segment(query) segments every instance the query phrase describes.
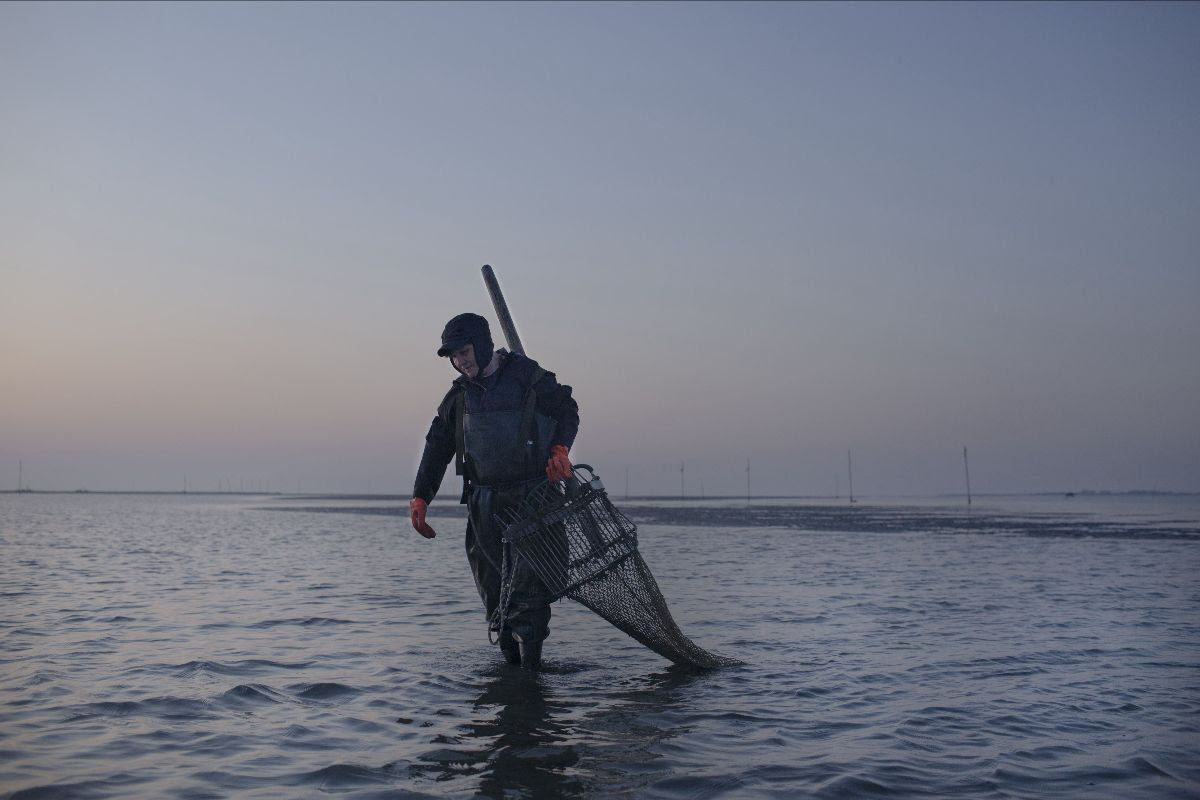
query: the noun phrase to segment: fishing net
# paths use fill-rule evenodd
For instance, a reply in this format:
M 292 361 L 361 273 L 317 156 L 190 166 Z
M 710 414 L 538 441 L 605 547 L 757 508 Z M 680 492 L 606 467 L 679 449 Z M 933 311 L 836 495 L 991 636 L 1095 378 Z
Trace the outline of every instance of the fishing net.
M 702 668 L 735 665 L 740 661 L 703 650 L 680 631 L 654 578 L 638 551 L 636 526 L 612 505 L 602 483 L 588 465 L 576 465 L 574 478 L 563 484 L 546 482 L 535 487 L 517 508 L 496 515 L 507 541 L 518 558 L 532 570 L 545 585 L 554 599 L 569 596 L 653 651 L 674 662 Z

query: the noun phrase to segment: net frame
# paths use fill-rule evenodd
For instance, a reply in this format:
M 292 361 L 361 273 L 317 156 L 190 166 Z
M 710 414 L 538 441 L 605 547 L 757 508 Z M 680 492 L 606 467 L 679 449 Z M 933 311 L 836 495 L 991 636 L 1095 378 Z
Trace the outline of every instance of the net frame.
M 504 532 L 503 538 L 517 558 L 538 576 L 554 600 L 567 596 L 585 606 L 639 642 L 673 662 L 703 668 L 734 665 L 742 662 L 704 650 L 683 634 L 675 622 L 654 577 L 638 551 L 637 526 L 611 503 L 602 482 L 589 465 L 577 464 L 570 480 L 559 483 L 543 482 L 535 486 L 515 509 L 495 515 Z

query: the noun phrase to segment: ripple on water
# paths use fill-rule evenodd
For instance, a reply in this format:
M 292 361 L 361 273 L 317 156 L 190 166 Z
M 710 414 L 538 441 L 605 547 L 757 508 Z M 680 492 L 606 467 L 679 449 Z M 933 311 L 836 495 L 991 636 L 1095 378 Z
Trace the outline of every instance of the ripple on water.
M 1082 764 L 1074 763 L 1036 766 L 1008 763 L 995 769 L 994 776 L 1002 789 L 1020 792 L 1028 792 L 1035 788 L 1058 787 L 1064 791 L 1076 790 L 1080 787 L 1106 786 L 1106 793 L 1121 792 L 1121 786 L 1127 794 L 1135 794 L 1138 786 L 1158 785 L 1163 788 L 1160 781 L 1165 780 L 1168 786 L 1174 783 L 1178 789 L 1184 789 L 1173 775 L 1146 758 L 1135 757 L 1112 764 Z M 1160 788 L 1161 796 L 1167 796 Z
M 377 768 L 347 763 L 338 763 L 298 775 L 288 782 L 298 785 L 313 786 L 323 791 L 347 789 L 380 784 L 390 784 L 397 780 L 399 771 L 394 767 L 381 767 Z
M 285 699 L 282 695 L 270 687 L 262 684 L 242 684 L 229 689 L 220 696 L 217 701 L 225 707 L 240 708 L 257 705 L 275 704 L 281 702 Z
M 274 672 L 281 670 L 304 670 L 314 663 L 310 661 L 298 662 L 282 662 L 265 659 L 246 659 L 227 663 L 205 660 L 195 660 L 176 665 L 163 665 L 163 669 L 168 669 L 177 677 L 189 677 L 200 674 L 211 674 L 231 676 L 240 676 Z
M 72 714 L 67 720 L 68 722 L 98 717 L 153 716 L 159 718 L 179 721 L 209 719 L 215 718 L 214 710 L 207 701 L 174 697 L 159 697 L 136 701 L 102 701 L 73 706 L 67 710 Z
M 288 691 L 297 697 L 307 700 L 333 701 L 361 694 L 362 690 L 351 686 L 334 682 L 322 682 L 307 684 L 303 683 L 289 686 Z
M 45 784 L 18 790 L 7 796 L 7 800 L 103 800 L 107 798 L 120 797 L 123 789 L 122 783 L 112 778 L 99 780 L 90 780 Z
M 318 627 L 356 624 L 353 620 L 315 616 L 311 617 L 293 617 L 268 619 L 246 624 L 239 621 L 227 621 L 207 623 L 200 626 L 200 630 L 214 630 L 234 628 L 239 628 L 253 630 L 265 630 L 285 626 Z
M 1085 752 L 1080 748 L 1069 745 L 1048 745 L 1035 748 L 1018 750 L 1011 753 L 1011 757 L 1019 760 L 1040 763 L 1053 762 L 1063 759 L 1083 754 Z

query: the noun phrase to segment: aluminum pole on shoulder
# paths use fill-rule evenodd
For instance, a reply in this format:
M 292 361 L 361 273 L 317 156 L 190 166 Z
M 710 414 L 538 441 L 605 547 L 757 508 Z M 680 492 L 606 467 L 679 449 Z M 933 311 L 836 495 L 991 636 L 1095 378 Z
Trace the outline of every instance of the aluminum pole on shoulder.
M 493 269 L 490 265 L 485 264 L 482 268 L 483 278 L 497 315 L 498 322 L 504 335 L 510 351 L 524 355 L 525 351 L 518 334 Z

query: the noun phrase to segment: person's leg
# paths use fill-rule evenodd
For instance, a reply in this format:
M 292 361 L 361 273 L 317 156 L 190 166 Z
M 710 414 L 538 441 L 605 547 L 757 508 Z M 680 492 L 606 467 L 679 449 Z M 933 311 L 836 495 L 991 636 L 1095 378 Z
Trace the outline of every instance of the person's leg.
M 549 634 L 549 622 L 551 618 L 551 609 L 548 596 L 543 584 L 524 563 L 519 563 L 513 576 L 513 588 L 507 618 L 514 637 L 519 644 L 520 662 L 523 668 L 535 670 L 540 667 L 542 644 Z
M 506 624 L 518 646 L 519 661 L 523 668 L 535 670 L 540 667 L 542 643 L 549 635 L 551 593 L 533 570 L 513 552 L 509 552 L 508 563 L 512 584 L 506 612 Z M 518 507 L 524 497 L 522 488 L 505 492 L 498 492 L 494 495 L 489 512 L 510 511 Z M 491 534 L 502 547 L 502 531 L 490 512 L 487 518 Z M 497 558 L 498 565 L 505 563 Z
M 517 665 L 521 663 L 520 643 L 516 639 L 513 634 L 511 627 L 506 625 L 500 632 L 499 641 L 499 645 L 506 662 L 513 665 Z
M 502 577 L 500 571 L 503 555 L 502 546 L 491 522 L 491 492 L 485 488 L 476 488 L 468 499 L 468 515 L 465 546 L 468 561 L 490 626 L 499 625 L 495 615 L 500 602 L 502 589 Z M 500 648 L 507 662 L 514 665 L 520 663 L 519 645 L 510 627 L 506 625 L 498 631 Z

